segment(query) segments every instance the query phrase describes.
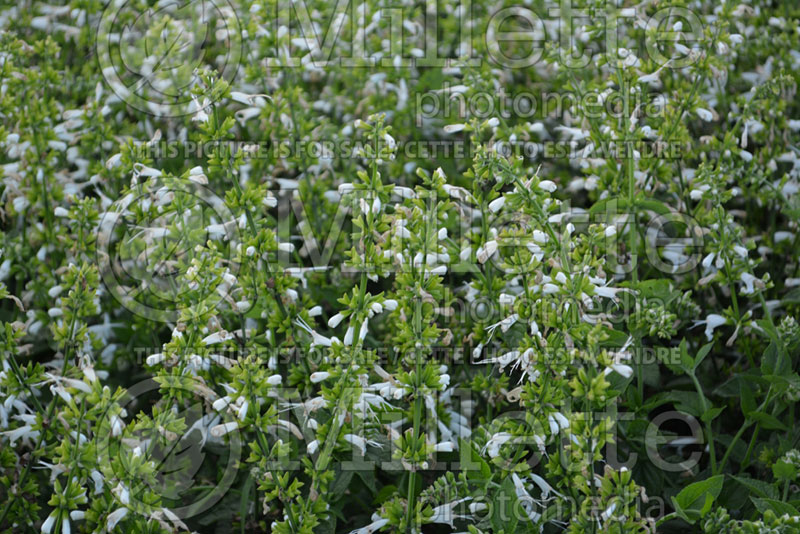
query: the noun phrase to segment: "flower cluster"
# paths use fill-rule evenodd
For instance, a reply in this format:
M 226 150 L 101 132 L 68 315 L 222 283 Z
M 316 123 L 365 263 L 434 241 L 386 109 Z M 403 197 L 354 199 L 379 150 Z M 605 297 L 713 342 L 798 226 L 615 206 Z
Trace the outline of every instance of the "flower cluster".
M 243 1 L 184 3 L 70 1 L 0 6 L 0 531 L 54 534 L 132 532 L 396 533 L 505 533 L 800 532 L 800 455 L 795 420 L 800 342 L 800 100 L 800 8 L 790 2 L 632 2 L 532 0 L 514 8 L 498 2 L 381 3 Z

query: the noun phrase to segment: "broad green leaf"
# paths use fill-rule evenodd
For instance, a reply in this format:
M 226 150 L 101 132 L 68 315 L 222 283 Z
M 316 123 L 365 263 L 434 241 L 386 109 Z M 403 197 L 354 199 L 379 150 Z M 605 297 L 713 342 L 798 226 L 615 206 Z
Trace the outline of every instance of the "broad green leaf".
M 747 414 L 747 417 L 756 421 L 761 424 L 762 427 L 769 430 L 788 430 L 785 424 L 784 424 L 775 417 L 764 412 L 755 411 Z
M 762 514 L 769 510 L 771 510 L 779 517 L 785 514 L 792 516 L 800 515 L 797 509 L 793 506 L 787 503 L 773 499 L 750 497 L 756 507 Z
M 672 500 L 678 514 L 687 521 L 691 523 L 703 517 L 710 510 L 714 500 L 718 497 L 722 489 L 724 482 L 724 475 L 716 475 L 705 480 L 691 484 L 685 488 L 675 497 Z
M 772 485 L 764 481 L 742 476 L 731 476 L 735 481 L 749 489 L 751 493 L 757 497 L 776 498 L 778 497 L 778 490 Z

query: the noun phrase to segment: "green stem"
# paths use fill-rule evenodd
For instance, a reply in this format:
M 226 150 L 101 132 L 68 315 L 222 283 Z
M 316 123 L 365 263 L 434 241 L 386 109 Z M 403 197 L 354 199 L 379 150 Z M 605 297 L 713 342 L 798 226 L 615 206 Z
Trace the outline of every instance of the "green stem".
M 704 422 L 706 429 L 706 438 L 709 444 L 710 461 L 712 472 L 717 473 L 717 468 L 716 457 L 712 426 L 712 421 Z M 701 402 L 704 414 L 705 415 L 709 411 L 708 403 L 701 386 L 693 370 L 689 375 L 700 397 Z

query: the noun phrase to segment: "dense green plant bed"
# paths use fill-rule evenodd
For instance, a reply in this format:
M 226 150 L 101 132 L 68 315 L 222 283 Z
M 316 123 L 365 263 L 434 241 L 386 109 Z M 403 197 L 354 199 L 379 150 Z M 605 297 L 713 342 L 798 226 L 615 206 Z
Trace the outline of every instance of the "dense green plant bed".
M 69 532 L 488 533 L 800 532 L 800 431 L 795 423 L 800 349 L 800 99 L 800 5 L 793 1 L 691 2 L 577 0 L 386 2 L 191 0 L 59 0 L 56 4 L 16 0 L 0 7 L 0 532 Z

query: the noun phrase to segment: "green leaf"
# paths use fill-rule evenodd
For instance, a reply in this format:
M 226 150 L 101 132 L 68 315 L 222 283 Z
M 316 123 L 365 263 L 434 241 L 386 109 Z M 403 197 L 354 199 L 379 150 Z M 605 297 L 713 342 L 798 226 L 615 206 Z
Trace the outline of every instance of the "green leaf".
M 765 498 L 758 498 L 750 497 L 756 507 L 762 514 L 769 510 L 771 510 L 779 517 L 785 514 L 792 516 L 800 515 L 800 512 L 793 506 L 787 503 L 778 500 Z
M 748 382 L 744 380 L 740 380 L 739 386 L 742 412 L 746 415 L 756 410 L 757 406 L 752 388 Z
M 761 370 L 764 375 L 784 375 L 792 372 L 791 362 L 785 351 L 779 348 L 777 341 L 773 340 L 766 349 L 762 357 Z
M 749 489 L 751 493 L 758 497 L 777 498 L 778 496 L 778 490 L 772 485 L 764 481 L 742 476 L 731 476 L 735 481 Z
M 712 421 L 717 417 L 724 411 L 725 407 L 716 407 L 710 408 L 702 414 L 701 419 L 704 422 L 708 423 Z
M 797 468 L 793 464 L 786 462 L 782 460 L 778 460 L 773 464 L 772 468 L 773 474 L 777 479 L 782 480 L 788 480 L 792 481 L 796 478 L 797 474 Z
M 747 417 L 761 424 L 762 427 L 769 430 L 781 430 L 785 431 L 789 429 L 775 417 L 764 412 L 753 411 L 747 414 Z
M 696 369 L 702 362 L 709 353 L 714 344 L 713 340 L 712 342 L 708 343 L 700 348 L 696 356 L 695 356 L 692 369 Z
M 468 479 L 477 480 L 490 480 L 492 473 L 491 468 L 488 464 L 474 447 L 471 442 L 460 438 L 459 445 L 461 468 L 467 472 Z M 479 469 L 476 471 L 475 467 Z
M 719 495 L 722 489 L 724 482 L 724 475 L 716 475 L 705 480 L 691 484 L 682 490 L 677 496 L 671 499 L 678 515 L 688 522 L 691 523 L 705 516 L 710 509 L 714 501 Z
M 511 477 L 506 477 L 495 495 L 492 508 L 492 512 L 491 522 L 495 531 L 505 530 L 507 532 L 516 532 L 516 528 L 518 521 L 515 512 L 521 509 L 517 504 L 516 488 Z

